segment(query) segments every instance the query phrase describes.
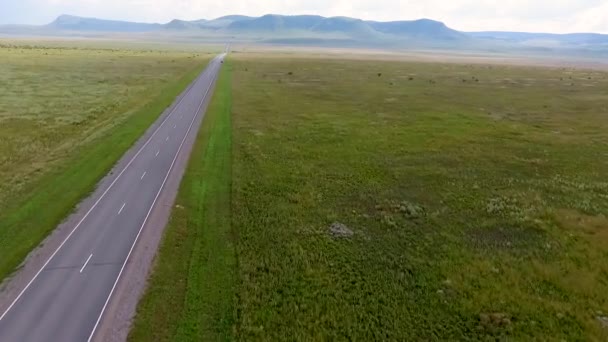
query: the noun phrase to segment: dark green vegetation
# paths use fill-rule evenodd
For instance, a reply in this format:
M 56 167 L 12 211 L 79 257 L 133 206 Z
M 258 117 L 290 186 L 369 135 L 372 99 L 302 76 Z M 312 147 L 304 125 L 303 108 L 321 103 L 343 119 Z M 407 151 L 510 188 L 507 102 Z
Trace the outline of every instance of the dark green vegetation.
M 238 282 L 235 332 L 238 340 L 469 340 L 504 338 L 519 340 L 607 340 L 604 325 L 608 320 L 608 181 L 608 73 L 594 71 L 500 66 L 412 63 L 400 62 L 249 58 L 241 54 L 234 63 L 233 102 L 232 228 L 237 233 Z M 330 233 L 331 224 L 342 223 L 354 232 L 352 238 Z
M 194 151 L 146 296 L 140 305 L 131 340 L 497 340 L 606 340 L 608 319 L 608 218 L 607 152 L 608 148 L 608 73 L 596 71 L 505 66 L 253 57 L 237 53 L 223 74 Z M 232 77 L 232 95 L 227 91 Z
M 0 280 L 11 273 L 31 250 L 68 215 L 82 198 L 87 195 L 123 154 L 143 133 L 158 116 L 201 71 L 209 57 L 180 52 L 39 48 L 22 47 L 0 48 L 0 137 L 0 273 Z
M 234 306 L 236 258 L 231 231 L 230 213 L 231 181 L 231 64 L 226 62 L 219 78 L 212 102 L 208 110 L 191 156 L 188 168 L 182 182 L 171 220 L 166 230 L 155 268 L 146 293 L 139 305 L 137 318 L 129 340 L 142 341 L 214 341 L 230 339 L 234 322 L 233 310 Z

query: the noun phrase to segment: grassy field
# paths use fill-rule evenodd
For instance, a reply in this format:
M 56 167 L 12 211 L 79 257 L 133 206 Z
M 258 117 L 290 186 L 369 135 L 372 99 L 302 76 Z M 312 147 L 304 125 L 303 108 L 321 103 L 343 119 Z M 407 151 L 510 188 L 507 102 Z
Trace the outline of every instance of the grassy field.
M 155 33 L 150 37 L 146 37 L 151 39 L 146 39 L 140 35 L 116 37 L 117 36 L 105 37 L 101 36 L 95 37 L 72 37 L 68 39 L 57 37 L 42 37 L 0 38 L 0 46 L 5 47 L 19 47 L 28 46 L 34 48 L 43 48 L 79 50 L 103 50 L 120 51 L 124 52 L 133 51 L 143 52 L 143 51 L 167 54 L 172 54 L 174 57 L 185 56 L 189 53 L 201 55 L 201 54 L 216 53 L 225 49 L 225 43 L 203 43 L 199 40 L 185 40 L 178 37 L 167 37 Z
M 175 98 L 198 74 L 211 56 L 187 52 L 142 51 L 70 48 L 33 48 L 27 45 L 4 44 L 0 41 L 0 129 L 0 227 L 0 280 L 10 274 L 33 248 L 66 217 L 77 203 L 92 190 L 97 182 Z
M 470 340 L 500 338 L 558 340 L 605 340 L 608 311 L 608 195 L 608 93 L 608 74 L 602 72 L 501 66 L 360 61 L 328 61 L 309 59 L 251 59 L 237 55 L 233 75 L 233 169 L 232 226 L 237 235 L 238 274 L 236 339 L 244 340 Z M 343 223 L 355 233 L 350 239 L 333 236 L 329 228 L 334 223 Z
M 511 66 L 297 58 L 269 58 L 238 53 L 231 56 L 232 98 L 225 91 L 228 75 L 224 74 L 182 187 L 147 295 L 140 306 L 131 340 L 426 340 L 608 340 L 608 181 L 608 74 L 600 71 Z M 228 107 L 232 116 L 232 133 L 226 131 Z M 232 165 L 226 160 L 231 143 Z M 231 181 L 231 199 L 224 194 Z
M 231 174 L 231 64 L 226 62 L 219 79 L 214 95 L 192 153 L 188 168 L 182 182 L 171 220 L 167 228 L 152 277 L 149 282 L 147 291 L 139 305 L 135 324 L 129 339 L 133 341 L 214 341 L 229 340 L 232 335 L 236 261 L 230 218 Z

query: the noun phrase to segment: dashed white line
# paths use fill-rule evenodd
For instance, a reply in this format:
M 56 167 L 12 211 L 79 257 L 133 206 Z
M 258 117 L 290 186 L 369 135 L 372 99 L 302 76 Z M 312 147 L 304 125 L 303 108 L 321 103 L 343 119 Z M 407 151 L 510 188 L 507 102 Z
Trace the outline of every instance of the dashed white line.
M 80 270 L 80 272 L 81 274 L 86 267 L 93 255 L 94 254 L 90 254 L 90 255 L 85 262 Z
M 127 203 L 123 203 L 123 204 L 118 212 L 118 215 L 120 215 L 124 208 L 125 208 L 126 204 Z
M 210 82 L 204 95 L 186 132 L 180 144 L 163 182 L 160 187 L 153 202 L 152 203 L 144 220 L 136 236 L 119 272 L 119 273 L 101 311 L 87 341 L 87 342 L 91 342 L 107 307 L 109 302 L 122 275 L 126 265 L 140 236 L 143 229 L 146 224 L 153 209 L 175 164 L 180 152 L 187 137 L 191 130 L 194 123 L 200 112 L 202 107 L 208 96 L 210 90 L 216 79 L 217 75 L 215 75 L 214 79 Z
M 173 128 L 174 128 L 175 130 L 176 126 L 175 124 Z
M 144 180 L 143 179 L 147 173 L 145 170 L 140 179 L 140 180 Z
M 193 88 L 196 83 L 200 81 L 201 77 L 199 76 L 195 81 L 189 85 L 179 99 L 176 105 L 171 110 L 169 114 L 164 118 L 160 124 L 137 152 L 108 187 L 85 214 L 67 236 L 55 250 L 42 266 L 20 292 L 17 296 L 0 316 L 0 321 L 2 321 L 24 294 L 36 280 L 61 249 L 73 235 L 92 212 L 135 160 L 152 140 L 164 125 L 169 118 L 173 115 L 176 109 L 180 107 L 181 104 L 186 97 L 185 95 Z M 96 325 L 99 323 L 99 319 Z M 93 334 L 95 329 L 94 327 Z
M 170 140 L 169 139 L 169 136 L 167 136 L 166 141 Z
M 159 155 L 160 151 L 159 149 L 158 151 L 157 151 L 155 156 L 157 157 Z

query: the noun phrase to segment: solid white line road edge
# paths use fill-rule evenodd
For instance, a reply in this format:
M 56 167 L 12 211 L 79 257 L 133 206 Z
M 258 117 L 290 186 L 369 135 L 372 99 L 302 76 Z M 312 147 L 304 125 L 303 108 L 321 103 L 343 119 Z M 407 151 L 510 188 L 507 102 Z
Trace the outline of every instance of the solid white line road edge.
M 147 221 L 162 191 L 179 155 L 185 141 L 189 134 L 196 119 L 199 116 L 202 106 L 207 98 L 209 92 L 217 77 L 217 73 L 210 83 L 204 95 L 184 137 L 181 143 L 166 175 L 145 218 L 125 259 L 111 290 L 99 315 L 95 325 L 87 341 L 89 342 L 93 339 L 94 335 L 104 313 L 116 287 L 121 277 L 125 267 Z M 220 69 L 218 68 L 218 74 Z
M 0 317 L 0 321 L 4 318 L 31 285 L 37 278 L 68 240 L 105 196 L 123 174 L 140 154 L 175 111 L 180 105 L 188 92 L 190 92 L 194 84 L 200 81 L 207 70 L 205 70 L 186 90 L 184 94 L 168 115 L 163 120 L 159 126 L 148 139 L 144 145 L 137 152 L 109 186 L 102 194 L 100 197 L 87 212 L 74 228 L 62 242 L 34 276 L 30 281 L 18 295 Z

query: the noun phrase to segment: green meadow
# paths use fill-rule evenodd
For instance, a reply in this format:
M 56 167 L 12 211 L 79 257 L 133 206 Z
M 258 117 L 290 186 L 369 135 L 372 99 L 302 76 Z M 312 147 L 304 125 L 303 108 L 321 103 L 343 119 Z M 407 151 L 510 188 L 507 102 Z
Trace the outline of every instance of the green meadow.
M 94 189 L 96 184 L 174 99 L 203 69 L 211 55 L 188 52 L 154 50 L 98 49 L 48 44 L 52 47 L 32 46 L 26 42 L 0 41 L 0 190 L 0 280 L 12 273 L 30 251 L 38 245 L 73 209 L 76 204 Z
M 234 52 L 225 64 L 194 149 L 145 294 L 139 306 L 130 339 L 140 341 L 211 340 L 583 340 L 608 340 L 608 181 L 608 72 L 592 69 L 380 60 L 373 57 L 333 58 L 296 54 Z M 0 230 L 0 279 L 9 276 L 25 258 L 73 209 L 204 67 L 212 55 L 191 50 L 49 44 L 45 46 L 0 40 Z
M 608 315 L 608 181 L 608 73 L 594 70 L 496 65 L 336 59 L 267 56 L 235 52 L 230 58 L 230 72 L 224 74 L 194 153 L 147 292 L 139 308 L 131 340 L 186 340 L 190 337 L 207 340 L 526 340 L 607 340 Z

